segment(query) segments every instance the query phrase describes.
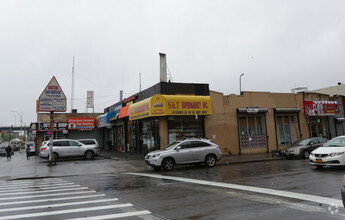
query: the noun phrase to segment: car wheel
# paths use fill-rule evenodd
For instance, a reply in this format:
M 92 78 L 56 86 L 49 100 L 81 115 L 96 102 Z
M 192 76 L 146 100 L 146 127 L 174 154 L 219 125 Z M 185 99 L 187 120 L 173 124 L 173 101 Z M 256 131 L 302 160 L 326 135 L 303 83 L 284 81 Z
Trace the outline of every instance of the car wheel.
M 216 162 L 216 157 L 213 155 L 207 155 L 205 161 L 205 162 L 208 167 L 212 167 L 215 166 Z
M 167 158 L 163 160 L 162 165 L 163 169 L 167 171 L 171 171 L 174 167 L 175 163 L 173 159 L 171 158 Z
M 306 159 L 308 159 L 310 155 L 309 151 L 307 150 L 306 149 L 303 153 L 303 157 Z
M 320 169 L 324 168 L 324 165 L 316 165 L 317 170 L 318 169 Z
M 88 161 L 89 160 L 94 158 L 94 152 L 92 151 L 86 151 L 85 153 L 85 157 Z

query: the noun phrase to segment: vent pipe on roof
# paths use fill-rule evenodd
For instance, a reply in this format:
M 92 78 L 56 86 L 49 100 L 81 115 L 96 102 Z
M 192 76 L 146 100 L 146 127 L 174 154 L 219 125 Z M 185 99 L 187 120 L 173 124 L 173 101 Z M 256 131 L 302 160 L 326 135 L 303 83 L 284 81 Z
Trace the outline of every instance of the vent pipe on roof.
M 160 82 L 167 82 L 167 67 L 166 58 L 166 54 L 162 53 L 159 53 L 160 59 Z

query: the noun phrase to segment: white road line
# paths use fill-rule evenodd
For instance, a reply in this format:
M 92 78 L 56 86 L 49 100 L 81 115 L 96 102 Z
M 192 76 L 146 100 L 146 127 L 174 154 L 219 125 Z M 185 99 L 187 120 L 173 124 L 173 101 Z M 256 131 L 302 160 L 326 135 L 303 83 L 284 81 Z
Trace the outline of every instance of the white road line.
M 33 183 L 37 183 L 37 182 L 41 183 L 45 183 L 60 182 L 66 182 L 65 180 L 53 178 L 50 178 L 46 179 L 39 179 L 25 180 L 21 180 L 5 181 L 1 181 L 0 183 L 0 187 L 1 185 L 14 184 L 18 184 Z
M 107 202 L 118 201 L 117 197 L 113 199 L 104 199 L 94 200 L 75 202 L 66 203 L 52 204 L 36 206 L 30 206 L 22 207 L 10 208 L 0 209 L 0 212 L 4 212 L 19 211 L 31 209 L 31 210 L 38 209 L 52 208 L 68 206 L 79 205 L 97 203 L 102 203 Z
M 16 189 L 27 188 L 31 188 L 44 187 L 59 186 L 72 185 L 75 183 L 71 183 L 66 182 L 66 183 L 51 184 L 47 185 L 47 184 L 42 185 L 38 184 L 22 185 L 18 185 L 4 186 L 0 186 L 0 190 L 6 189 L 10 189 L 14 188 Z
M 109 209 L 120 208 L 129 207 L 133 205 L 129 203 L 125 203 L 127 204 L 110 205 L 106 206 L 90 207 L 74 209 L 63 210 L 57 211 L 42 212 L 38 213 L 23 214 L 6 216 L 2 216 L 1 215 L 0 220 L 15 219 L 19 219 L 35 217 L 46 216 L 56 215 L 65 214 L 75 213 L 82 212 L 88 212 L 92 211 Z
M 142 211 L 139 211 L 123 213 L 115 214 L 106 215 L 98 216 L 88 216 L 84 218 L 80 218 L 68 219 L 71 220 L 86 220 L 84 219 L 93 220 L 100 220 L 107 219 L 120 218 L 133 216 L 146 215 L 151 214 L 151 212 L 146 210 Z
M 0 195 L 3 196 L 9 196 L 13 195 L 30 194 L 35 194 L 44 193 L 59 192 L 64 191 L 81 190 L 85 190 L 89 188 L 87 187 L 77 187 L 79 188 L 74 188 L 60 189 L 50 190 L 36 191 L 22 192 L 6 193 Z
M 43 197 L 61 196 L 71 195 L 82 194 L 94 193 L 97 192 L 93 190 L 89 190 L 87 191 L 83 191 L 71 192 L 63 193 L 47 194 L 38 195 L 22 196 L 16 197 L 0 198 L 0 201 L 9 200 L 26 199 L 38 198 Z
M 330 205 L 336 205 L 340 207 L 343 206 L 342 200 L 335 199 L 324 197 L 305 194 L 272 189 L 257 187 L 226 183 L 216 182 L 186 178 L 169 176 L 157 175 L 153 174 L 135 173 L 126 173 L 132 175 L 148 177 L 154 178 L 165 179 L 176 181 L 184 182 L 203 185 L 219 187 L 248 191 L 257 193 L 261 193 L 271 195 L 290 198 L 319 203 Z
M 0 194 L 4 193 L 8 192 L 6 193 L 13 192 L 22 192 L 33 191 L 37 191 L 53 189 L 62 189 L 67 188 L 80 187 L 80 185 L 64 185 L 66 186 L 46 187 L 40 187 L 25 189 L 9 189 L 5 191 L 0 191 Z
M 62 201 L 68 200 L 83 199 L 99 197 L 102 197 L 106 195 L 104 194 L 93 194 L 95 195 L 78 196 L 70 197 L 58 198 L 50 199 L 46 199 L 32 200 L 20 201 L 8 202 L 0 203 L 0 208 L 1 206 L 16 205 L 20 204 L 35 203 L 47 202 Z

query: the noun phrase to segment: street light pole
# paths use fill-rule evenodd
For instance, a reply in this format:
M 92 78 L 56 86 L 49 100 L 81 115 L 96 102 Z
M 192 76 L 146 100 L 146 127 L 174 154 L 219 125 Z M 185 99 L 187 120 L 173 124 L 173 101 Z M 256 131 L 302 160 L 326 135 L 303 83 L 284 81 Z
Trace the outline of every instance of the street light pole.
M 21 135 L 23 133 L 22 128 L 22 113 L 20 113 L 17 111 L 10 111 L 16 113 L 20 116 L 20 122 L 21 126 L 20 131 Z
M 241 77 L 245 74 L 243 73 L 242 73 L 239 78 L 240 90 L 240 95 L 242 95 L 241 82 Z

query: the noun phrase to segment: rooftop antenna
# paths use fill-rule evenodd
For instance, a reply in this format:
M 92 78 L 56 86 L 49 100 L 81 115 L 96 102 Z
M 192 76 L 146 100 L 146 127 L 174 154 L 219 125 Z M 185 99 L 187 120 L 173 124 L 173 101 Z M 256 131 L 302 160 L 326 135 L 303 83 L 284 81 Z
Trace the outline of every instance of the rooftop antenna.
M 74 81 L 75 77 L 74 66 L 74 62 L 75 58 L 73 55 L 73 59 L 72 74 L 72 81 L 71 96 L 71 113 L 73 112 L 74 106 Z
M 139 73 L 139 92 L 141 92 L 141 73 Z

